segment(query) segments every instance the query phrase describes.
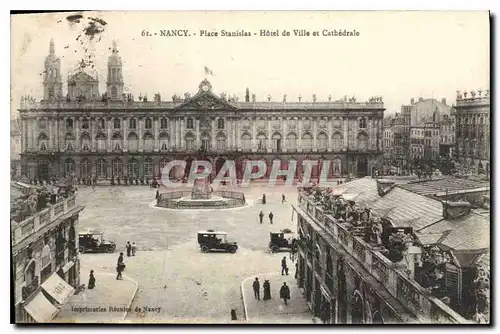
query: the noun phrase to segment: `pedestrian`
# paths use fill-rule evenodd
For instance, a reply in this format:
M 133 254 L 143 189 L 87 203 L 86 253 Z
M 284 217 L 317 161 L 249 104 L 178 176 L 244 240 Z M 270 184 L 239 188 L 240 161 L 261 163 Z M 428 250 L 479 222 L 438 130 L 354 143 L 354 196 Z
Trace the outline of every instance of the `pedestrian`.
M 137 243 L 133 242 L 131 248 L 132 256 L 135 256 L 137 248 L 136 244 Z
M 129 241 L 127 241 L 126 248 L 127 257 L 130 257 L 131 255 L 131 245 Z
M 284 300 L 284 304 L 287 305 L 287 300 L 290 299 L 290 290 L 288 286 L 287 287 L 286 282 L 284 282 L 283 285 L 280 290 L 280 298 Z
M 235 309 L 231 309 L 231 320 L 237 320 L 236 310 Z
M 118 280 L 122 280 L 122 271 L 124 270 L 125 266 L 125 265 L 123 261 L 123 252 L 120 252 L 120 254 L 117 262 L 117 266 L 116 271 L 117 269 L 117 275 L 116 279 Z
M 95 286 L 95 278 L 93 273 L 95 272 L 92 269 L 90 272 L 88 284 L 87 288 L 89 289 L 93 289 Z
M 271 299 L 270 284 L 269 280 L 265 280 L 263 284 L 263 292 L 264 292 L 263 296 L 263 300 L 265 300 L 266 301 Z
M 297 279 L 298 277 L 298 262 L 296 262 L 295 265 L 295 273 L 294 278 Z
M 259 214 L 260 224 L 264 223 L 263 222 L 263 219 L 264 215 L 262 211 L 262 209 Z
M 155 200 L 156 198 L 157 200 L 160 194 L 158 189 L 156 192 Z
M 273 224 L 273 218 L 274 216 L 272 212 L 271 211 L 269 215 L 270 223 L 271 224 Z
M 285 195 L 283 193 L 282 195 L 282 203 L 285 203 L 286 201 Z
M 253 283 L 254 297 L 258 300 L 260 300 L 260 291 L 259 293 L 260 287 L 260 283 L 258 279 L 258 277 L 256 277 L 254 282 Z
M 263 194 L 262 199 L 262 204 L 266 204 L 266 196 L 267 195 Z
M 281 261 L 281 266 L 282 270 L 281 271 L 281 275 L 283 275 L 287 274 L 287 268 L 286 257 L 284 256 Z

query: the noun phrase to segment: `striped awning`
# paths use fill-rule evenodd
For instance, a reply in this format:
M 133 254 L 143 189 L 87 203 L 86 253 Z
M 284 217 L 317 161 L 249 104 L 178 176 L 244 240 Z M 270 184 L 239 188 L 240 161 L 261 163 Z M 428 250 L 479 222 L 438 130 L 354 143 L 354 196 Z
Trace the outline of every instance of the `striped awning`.
M 35 321 L 39 323 L 43 323 L 51 321 L 55 316 L 58 312 L 58 309 L 44 296 L 42 292 L 39 292 L 28 304 L 24 306 L 25 309 Z

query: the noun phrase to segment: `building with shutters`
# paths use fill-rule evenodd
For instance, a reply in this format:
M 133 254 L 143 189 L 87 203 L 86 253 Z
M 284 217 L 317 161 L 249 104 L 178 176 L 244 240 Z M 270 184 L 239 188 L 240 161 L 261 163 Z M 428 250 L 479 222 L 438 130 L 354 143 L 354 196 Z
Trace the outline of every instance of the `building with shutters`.
M 420 186 L 418 182 L 413 185 L 396 185 L 390 180 L 362 178 L 338 186 L 329 192 L 317 193 L 312 189 L 299 191 L 298 205 L 294 207 L 299 236 L 298 247 L 298 283 L 306 298 L 314 316 L 326 323 L 354 324 L 389 323 L 447 323 L 464 324 L 473 322 L 488 323 L 490 315 L 490 278 L 489 274 L 490 232 L 490 214 L 488 210 L 464 201 L 468 192 L 475 194 L 479 191 L 485 191 L 480 184 L 470 184 L 451 178 L 434 185 Z M 444 195 L 442 185 L 450 188 Z
M 80 284 L 80 265 L 78 255 L 78 221 L 79 213 L 83 208 L 75 203 L 75 196 L 61 197 L 51 206 L 40 205 L 32 212 L 25 207 L 11 207 L 12 280 L 15 323 L 49 322 L 57 314 L 59 307 L 67 302 Z M 33 196 L 26 195 L 32 188 L 17 182 L 11 188 L 11 197 L 15 202 L 16 196 L 22 202 L 32 202 Z
M 457 92 L 457 96 L 455 108 L 455 133 L 456 143 L 455 158 L 461 163 L 466 166 L 475 173 L 490 175 L 490 94 L 489 90 L 484 91 L 478 90 L 479 91 L 463 92 L 465 93 Z
M 269 168 L 274 160 L 280 160 L 283 168 L 287 168 L 290 161 L 298 162 L 296 176 L 301 177 L 303 160 L 331 160 L 328 173 L 330 177 L 353 175 L 371 175 L 382 163 L 382 124 L 384 105 L 380 96 L 358 103 L 354 97 L 337 100 L 317 101 L 315 94 L 308 103 L 299 96 L 297 101 L 287 101 L 286 94 L 281 101 L 273 101 L 270 95 L 265 102 L 258 102 L 247 88 L 244 103 L 235 98 L 215 94 L 209 81 L 204 79 L 193 94 L 187 93 L 182 97 L 174 95 L 171 101 L 163 101 L 160 94 L 155 94 L 153 100 L 140 96 L 138 101 L 130 94 L 124 94 L 123 66 L 118 46 L 114 43 L 109 57 L 105 93 L 100 95 L 98 75 L 83 67 L 68 76 L 68 92 L 63 95 L 60 59 L 56 56 L 54 43 L 51 42 L 44 70 L 44 99 L 40 102 L 25 101 L 21 106 L 22 150 L 21 159 L 22 171 L 31 179 L 46 179 L 56 175 L 62 176 L 73 173 L 79 178 L 94 176 L 102 180 L 120 177 L 158 177 L 165 163 L 174 160 L 184 160 L 188 163 L 185 170 L 174 170 L 175 176 L 182 176 L 201 147 L 205 149 L 207 158 L 212 162 L 214 176 L 227 159 L 236 160 L 237 172 L 240 178 L 247 160 L 264 160 Z M 319 175 L 319 168 L 313 168 L 313 176 Z

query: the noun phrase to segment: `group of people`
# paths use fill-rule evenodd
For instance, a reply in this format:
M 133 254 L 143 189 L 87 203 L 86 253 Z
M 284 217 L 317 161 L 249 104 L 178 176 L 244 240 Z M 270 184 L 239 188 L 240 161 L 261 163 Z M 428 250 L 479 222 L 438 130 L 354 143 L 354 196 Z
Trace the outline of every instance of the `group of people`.
M 262 210 L 261 210 L 259 214 L 259 219 L 261 225 L 263 222 L 264 214 Z M 273 221 L 274 215 L 271 211 L 268 216 L 269 218 L 270 224 L 273 224 Z
M 137 250 L 137 246 L 134 241 L 131 245 L 130 241 L 127 241 L 126 248 L 126 252 L 128 257 L 133 256 L 135 256 Z
M 284 304 L 287 305 L 288 301 L 290 298 L 290 290 L 285 281 L 280 289 L 280 299 L 284 299 Z M 263 300 L 266 301 L 271 299 L 272 297 L 271 296 L 270 281 L 266 279 L 263 284 Z M 254 293 L 254 297 L 258 300 L 260 300 L 260 282 L 258 277 L 256 277 L 252 285 Z
M 123 177 L 118 176 L 117 175 L 115 179 L 114 175 L 111 179 L 111 185 L 113 186 L 117 184 L 117 185 L 121 185 L 122 183 L 125 185 L 148 185 L 151 187 L 155 187 L 155 188 L 159 186 L 159 185 L 155 178 L 151 183 L 149 177 L 145 176 L 145 177 L 136 177 L 128 176 L 130 177 L 122 176 Z
M 264 193 L 262 196 L 262 204 L 266 204 L 266 196 Z M 282 199 L 281 203 L 285 203 L 286 201 L 286 197 L 283 193 L 282 195 Z

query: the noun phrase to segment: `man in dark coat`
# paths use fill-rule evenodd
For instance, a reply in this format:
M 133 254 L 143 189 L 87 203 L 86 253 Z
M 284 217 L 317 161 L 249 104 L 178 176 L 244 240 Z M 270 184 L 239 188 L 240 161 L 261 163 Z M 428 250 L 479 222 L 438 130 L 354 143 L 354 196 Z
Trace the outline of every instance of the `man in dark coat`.
M 95 286 L 95 278 L 93 273 L 95 272 L 92 269 L 90 272 L 88 285 L 87 288 L 89 289 L 93 289 Z
M 280 290 L 280 298 L 284 300 L 284 304 L 287 305 L 287 300 L 290 299 L 290 290 L 288 286 L 287 287 L 286 282 L 284 282 L 283 285 Z
M 122 280 L 122 272 L 125 267 L 125 265 L 123 261 L 123 252 L 120 252 L 120 254 L 117 263 L 117 275 L 116 279 L 118 280 Z
M 126 248 L 126 252 L 128 257 L 132 256 L 131 255 L 131 248 L 132 248 L 130 243 L 131 242 L 127 241 Z
M 158 189 L 156 192 L 156 195 L 155 199 L 159 199 L 158 198 L 160 194 Z
M 254 295 L 257 300 L 260 300 L 260 283 L 257 277 L 256 277 L 254 282 L 253 283 L 253 287 Z
M 264 223 L 263 222 L 263 219 L 264 215 L 262 211 L 262 209 L 259 214 L 260 224 Z
M 274 216 L 272 212 L 271 211 L 269 215 L 270 223 L 271 224 L 273 224 L 273 218 Z
M 262 199 L 262 204 L 266 204 L 266 196 L 267 195 L 263 194 Z
M 287 270 L 288 272 L 287 268 L 286 257 L 283 257 L 281 261 L 281 266 L 282 270 L 281 271 L 281 275 L 285 275 L 286 273 L 288 276 Z
M 297 279 L 298 277 L 298 262 L 296 262 L 295 265 L 295 274 L 294 278 Z
M 271 299 L 270 284 L 269 280 L 265 280 L 264 284 L 263 282 L 263 287 L 264 293 L 263 300 L 269 300 Z
M 285 203 L 286 201 L 285 195 L 283 193 L 282 195 L 282 203 Z

